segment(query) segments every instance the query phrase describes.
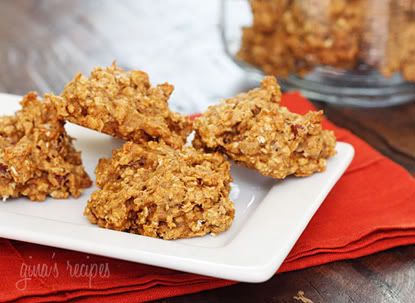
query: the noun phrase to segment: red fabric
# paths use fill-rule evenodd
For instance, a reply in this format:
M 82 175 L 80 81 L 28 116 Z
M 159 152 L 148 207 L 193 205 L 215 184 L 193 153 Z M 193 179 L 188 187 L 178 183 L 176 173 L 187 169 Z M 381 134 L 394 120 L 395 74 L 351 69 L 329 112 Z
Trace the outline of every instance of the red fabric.
M 316 214 L 279 270 L 280 272 L 294 270 L 334 261 L 359 257 L 401 245 L 415 244 L 415 185 L 414 178 L 400 166 L 380 154 L 348 131 L 337 127 L 328 121 L 323 121 L 326 127 L 334 130 L 339 141 L 351 143 L 356 151 L 355 158 L 345 174 L 336 185 Z M 19 302 L 60 302 L 68 300 L 75 302 L 139 302 L 191 293 L 234 284 L 235 282 L 217 279 L 160 268 L 138 264 L 21 242 L 0 239 L 0 302 L 15 300 Z M 303 113 L 314 109 L 311 103 L 295 92 L 283 96 L 283 104 L 295 112 Z M 68 270 L 76 264 L 85 264 L 83 269 L 88 277 L 81 277 Z M 102 266 L 102 275 L 94 274 L 94 266 Z M 105 268 L 109 268 L 109 278 L 105 274 Z M 24 277 L 30 278 L 25 285 Z

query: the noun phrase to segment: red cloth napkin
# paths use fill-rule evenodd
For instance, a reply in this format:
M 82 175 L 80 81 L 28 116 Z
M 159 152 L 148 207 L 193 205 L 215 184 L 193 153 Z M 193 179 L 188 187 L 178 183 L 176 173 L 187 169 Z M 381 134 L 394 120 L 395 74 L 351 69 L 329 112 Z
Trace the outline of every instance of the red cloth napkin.
M 351 165 L 326 199 L 279 270 L 280 272 L 294 270 L 338 260 L 355 258 L 401 245 L 415 244 L 415 182 L 413 177 L 403 168 L 380 154 L 347 130 L 339 128 L 325 120 L 325 127 L 334 130 L 339 141 L 351 143 L 357 152 Z M 230 285 L 236 282 L 217 279 L 134 263 L 21 242 L 0 239 L 0 302 L 15 300 L 19 302 L 60 302 L 70 300 L 76 302 L 139 302 L 191 293 Z M 283 104 L 294 112 L 303 113 L 314 109 L 311 103 L 295 92 L 283 95 Z

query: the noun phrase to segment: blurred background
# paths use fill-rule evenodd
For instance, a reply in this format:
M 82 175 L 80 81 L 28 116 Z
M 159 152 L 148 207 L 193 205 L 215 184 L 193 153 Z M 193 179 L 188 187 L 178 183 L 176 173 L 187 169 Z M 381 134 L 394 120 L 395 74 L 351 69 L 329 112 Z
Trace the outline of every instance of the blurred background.
M 78 72 L 89 73 L 94 66 L 109 66 L 114 59 L 124 69 L 141 69 L 148 72 L 153 83 L 168 82 L 174 84 L 175 90 L 169 102 L 173 110 L 189 114 L 203 111 L 208 105 L 257 85 L 264 72 L 278 74 L 280 82 L 286 89 L 300 89 L 306 94 L 308 84 L 318 83 L 317 89 L 330 88 L 325 95 L 310 99 L 326 101 L 313 103 L 323 110 L 329 119 L 357 134 L 381 152 L 413 171 L 415 158 L 415 90 L 413 84 L 403 80 L 400 71 L 409 79 L 414 73 L 412 67 L 415 49 L 415 13 L 415 0 L 323 0 L 319 1 L 253 0 L 211 0 L 207 1 L 177 0 L 0 0 L 0 92 L 22 95 L 31 90 L 60 93 L 65 85 Z M 387 93 L 392 92 L 391 96 L 405 96 L 406 105 L 371 109 L 345 106 L 337 94 L 351 76 L 359 92 L 368 93 L 369 103 L 376 92 L 378 102 L 388 101 Z M 391 63 L 393 74 L 386 78 L 379 74 L 377 63 Z M 355 24 L 357 16 L 362 19 L 362 14 L 375 24 L 357 29 L 346 24 Z M 392 30 L 398 33 L 384 35 L 395 38 L 375 43 L 379 37 Z M 391 56 L 386 56 L 389 44 L 396 47 L 395 40 L 400 43 L 398 49 L 392 48 Z M 361 9 L 362 4 L 370 4 L 379 10 Z M 360 47 L 354 47 L 344 41 L 345 35 Z M 398 14 L 388 5 L 399 3 Z M 291 78 L 286 78 L 280 71 L 291 72 Z M 375 47 L 361 46 L 360 40 Z M 361 65 L 361 54 L 365 55 L 365 64 Z M 368 58 L 364 50 L 373 50 Z M 308 91 L 316 92 L 312 84 Z M 368 41 L 366 33 L 373 33 Z M 365 68 L 373 64 L 375 70 Z M 343 106 L 332 106 L 333 101 Z M 364 100 L 358 93 L 357 100 Z M 278 38 L 282 30 L 283 39 Z M 372 84 L 379 88 L 368 88 Z M 362 77 L 370 82 L 361 81 Z
M 41 93 L 52 91 L 59 94 L 65 85 L 77 72 L 89 73 L 94 66 L 109 66 L 114 59 L 122 67 L 128 69 L 141 69 L 148 72 L 153 83 L 170 82 L 176 86 L 170 104 L 174 110 L 186 113 L 200 112 L 209 104 L 243 89 L 240 85 L 245 85 L 243 71 L 232 62 L 224 53 L 218 28 L 219 1 L 165 0 L 124 0 L 120 1 L 104 0 L 46 0 L 32 1 L 20 0 L 14 1 L 0 0 L 0 91 L 21 95 L 30 90 L 35 90 Z
M 0 0 L 0 91 L 21 94 L 34 89 L 42 93 L 50 91 L 59 93 L 76 72 L 88 73 L 95 65 L 107 66 L 114 60 L 125 69 L 143 69 L 149 73 L 154 83 L 167 81 L 177 86 L 171 101 L 173 109 L 186 113 L 198 112 L 205 109 L 208 104 L 256 85 L 264 73 L 277 75 L 284 90 L 299 90 L 309 98 L 335 104 L 374 107 L 395 105 L 415 100 L 415 0 L 324 0 L 320 1 L 286 0 L 217 0 L 203 1 L 181 0 L 123 0 L 119 1 L 101 0 Z

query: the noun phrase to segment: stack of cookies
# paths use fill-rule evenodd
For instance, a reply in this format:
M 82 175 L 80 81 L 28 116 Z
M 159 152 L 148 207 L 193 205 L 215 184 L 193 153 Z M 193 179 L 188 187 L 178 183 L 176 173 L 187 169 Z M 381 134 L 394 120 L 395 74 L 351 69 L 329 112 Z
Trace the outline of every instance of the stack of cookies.
M 100 159 L 96 171 L 96 183 L 99 189 L 91 195 L 84 212 L 91 223 L 111 229 L 166 239 L 188 238 L 224 232 L 231 226 L 235 213 L 234 206 L 229 197 L 231 187 L 230 160 L 276 179 L 283 179 L 289 175 L 306 176 L 325 170 L 327 159 L 335 154 L 335 138 L 332 132 L 321 128 L 322 112 L 310 112 L 304 115 L 292 113 L 280 105 L 281 93 L 279 86 L 274 77 L 265 77 L 260 87 L 226 100 L 217 105 L 209 107 L 207 111 L 194 121 L 169 109 L 168 100 L 174 88 L 168 83 L 152 86 L 146 73 L 141 71 L 124 71 L 114 64 L 106 68 L 95 68 L 89 77 L 79 74 L 67 84 L 60 95 L 46 94 L 42 101 L 33 92 L 26 95 L 21 103 L 22 109 L 13 116 L 0 118 L 0 195 L 4 199 L 25 196 L 38 202 L 49 196 L 60 199 L 71 196 L 78 197 L 84 189 L 92 184 L 82 165 L 80 154 L 72 145 L 72 139 L 65 132 L 64 126 L 65 120 L 127 141 L 120 149 L 114 150 L 111 159 Z M 192 146 L 186 144 L 188 137 L 193 130 L 195 134 Z

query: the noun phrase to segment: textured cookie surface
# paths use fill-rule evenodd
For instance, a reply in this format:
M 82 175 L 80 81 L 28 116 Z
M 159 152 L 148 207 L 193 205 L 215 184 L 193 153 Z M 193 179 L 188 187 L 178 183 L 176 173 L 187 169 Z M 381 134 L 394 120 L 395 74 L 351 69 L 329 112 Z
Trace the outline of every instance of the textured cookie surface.
M 168 100 L 173 90 L 173 86 L 166 83 L 152 87 L 147 74 L 142 71 L 125 71 L 114 65 L 106 68 L 97 68 L 93 70 L 89 78 L 79 74 L 70 82 L 66 86 L 60 97 L 55 96 L 53 100 L 60 116 L 64 119 L 76 124 L 108 134 L 119 138 L 138 143 L 162 140 L 173 147 L 180 148 L 186 141 L 187 136 L 191 131 L 191 124 L 188 118 L 169 110 Z
M 78 198 L 83 189 L 90 186 L 91 182 L 82 165 L 80 154 L 72 144 L 72 138 L 68 136 L 64 128 L 64 123 L 58 119 L 56 111 L 47 95 L 43 101 L 39 100 L 35 93 L 28 93 L 21 102 L 22 108 L 13 116 L 0 117 L 0 196 L 4 199 L 25 196 L 32 200 L 40 201 L 45 199 L 48 195 L 54 198 L 67 198 L 71 195 Z
M 265 77 L 260 87 L 232 98 L 224 100 L 221 104 L 212 106 L 199 118 L 195 120 L 194 125 L 196 133 L 193 145 L 197 148 L 209 151 L 221 151 L 231 159 L 248 167 L 258 170 L 261 174 L 280 179 L 292 174 L 299 176 L 306 176 L 325 169 L 327 158 L 335 154 L 335 138 L 332 131 L 323 130 L 321 124 L 322 112 L 310 112 L 305 115 L 293 113 L 279 104 L 281 95 L 279 86 L 274 77 Z
M 218 234 L 228 229 L 233 221 L 234 213 L 233 203 L 229 199 L 231 177 L 230 172 L 230 164 L 218 153 L 206 154 L 189 147 L 177 150 L 163 143 L 151 142 L 144 144 L 136 144 L 128 142 L 122 148 L 114 151 L 111 159 L 101 159 L 96 170 L 97 184 L 101 189 L 92 194 L 85 210 L 86 217 L 93 223 L 102 227 L 154 237 L 169 239 L 187 238 L 209 234 Z

